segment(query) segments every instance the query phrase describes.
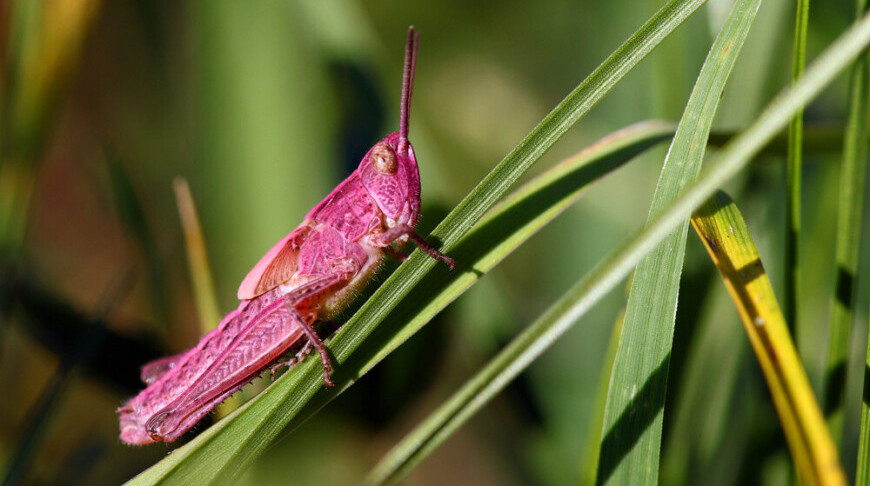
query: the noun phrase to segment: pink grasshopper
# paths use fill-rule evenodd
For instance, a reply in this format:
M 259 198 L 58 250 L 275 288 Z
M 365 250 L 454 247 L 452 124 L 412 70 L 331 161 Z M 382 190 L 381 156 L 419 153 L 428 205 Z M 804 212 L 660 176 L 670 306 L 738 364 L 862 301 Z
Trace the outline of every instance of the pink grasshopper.
M 417 36 L 410 27 L 406 45 L 399 133 L 393 132 L 371 148 L 357 169 L 308 214 L 302 224 L 272 247 L 243 280 L 238 291 L 239 307 L 224 317 L 218 327 L 204 336 L 196 347 L 186 352 L 147 364 L 142 368 L 142 380 L 149 386 L 119 409 L 121 441 L 141 445 L 159 441 L 173 442 L 228 397 L 269 367 L 273 372 L 283 366 L 292 366 L 316 348 L 322 361 L 324 382 L 331 387 L 331 362 L 325 346 L 313 328 L 315 321 L 330 320 L 343 309 L 358 289 L 367 284 L 386 254 L 402 260 L 406 257 L 392 248 L 393 242 L 402 245 L 410 239 L 431 256 L 444 261 L 453 269 L 454 261 L 431 247 L 413 230 L 419 217 L 420 185 L 416 159 L 408 137 L 409 112 L 416 58 Z M 292 360 L 279 361 L 289 350 L 302 347 Z

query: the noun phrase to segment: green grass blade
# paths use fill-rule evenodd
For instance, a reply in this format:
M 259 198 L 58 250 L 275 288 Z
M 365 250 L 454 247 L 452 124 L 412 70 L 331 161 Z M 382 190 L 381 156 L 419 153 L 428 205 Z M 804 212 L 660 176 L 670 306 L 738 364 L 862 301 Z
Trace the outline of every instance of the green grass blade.
M 625 314 L 624 309 L 618 316 L 613 326 L 607 351 L 601 371 L 596 394 L 596 402 L 595 413 L 588 437 L 584 441 L 585 448 L 583 464 L 587 469 L 580 471 L 580 484 L 586 486 L 594 486 L 597 478 L 597 468 L 599 461 L 601 449 L 601 432 L 604 422 L 605 410 L 611 372 L 623 326 Z
M 653 221 L 613 252 L 554 304 L 551 308 L 510 343 L 482 370 L 470 380 L 426 421 L 408 435 L 394 450 L 416 448 L 422 456 L 441 442 L 523 370 L 609 291 L 613 289 L 647 255 L 723 184 L 745 167 L 756 154 L 786 126 L 790 118 L 812 99 L 870 43 L 870 15 L 849 29 L 824 51 L 810 67 L 801 81 L 776 97 L 750 126 L 725 146 L 711 169 Z M 383 479 L 385 468 L 371 479 Z M 407 462 L 418 460 L 418 456 L 408 456 Z
M 639 264 L 633 279 L 621 336 L 613 366 L 605 411 L 597 483 L 620 484 L 657 484 L 662 426 L 668 369 L 688 225 L 686 221 L 657 248 Z M 741 0 L 736 3 L 710 50 L 694 88 L 664 164 L 655 193 L 648 221 L 654 220 L 698 176 L 704 156 L 707 141 L 722 92 L 754 20 L 761 0 Z
M 849 111 L 843 145 L 843 159 L 840 175 L 836 241 L 836 276 L 830 330 L 828 357 L 825 380 L 825 413 L 834 439 L 839 443 L 843 434 L 843 410 L 845 399 L 846 370 L 851 342 L 851 332 L 854 316 L 858 276 L 858 267 L 868 148 L 868 129 L 867 110 L 869 82 L 867 58 L 866 54 L 856 61 L 850 74 Z M 867 0 L 858 0 L 856 13 L 861 16 L 867 8 Z
M 785 289 L 784 310 L 785 318 L 793 335 L 796 335 L 798 312 L 797 307 L 800 278 L 799 255 L 798 243 L 801 225 L 802 150 L 803 146 L 803 110 L 792 119 L 789 125 L 786 177 L 786 208 L 785 267 Z M 797 0 L 794 43 L 792 80 L 797 83 L 805 68 L 807 26 L 808 20 L 809 0 Z

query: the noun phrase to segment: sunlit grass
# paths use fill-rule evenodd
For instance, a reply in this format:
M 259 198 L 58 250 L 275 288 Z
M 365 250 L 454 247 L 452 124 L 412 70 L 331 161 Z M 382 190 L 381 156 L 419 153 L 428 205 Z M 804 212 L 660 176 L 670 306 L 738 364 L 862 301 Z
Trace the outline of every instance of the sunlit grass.
M 792 475 L 806 483 L 835 484 L 853 476 L 862 485 L 870 469 L 870 410 L 861 398 L 861 333 L 849 333 L 856 319 L 867 324 L 866 247 L 861 242 L 868 133 L 866 51 L 870 26 L 858 1 L 859 26 L 840 32 L 850 20 L 838 3 L 783 2 L 690 0 L 549 4 L 377 5 L 347 0 L 239 3 L 227 0 L 170 4 L 52 0 L 7 2 L 0 10 L 0 257 L 0 382 L 11 394 L 0 406 L 0 459 L 7 482 L 115 484 L 133 477 L 132 484 L 296 482 L 330 484 L 387 482 L 585 484 L 711 484 L 726 478 L 746 484 L 780 484 Z M 402 35 L 410 22 L 422 33 L 411 132 L 420 165 L 424 205 L 421 232 L 460 264 L 453 274 L 416 252 L 403 265 L 388 266 L 335 324 L 344 325 L 328 340 L 338 389 L 323 389 L 319 360 L 309 358 L 270 384 L 266 379 L 241 392 L 251 400 L 224 418 L 222 411 L 171 447 L 122 448 L 113 410 L 138 389 L 138 365 L 187 348 L 236 304 L 235 289 L 249 267 L 337 183 L 372 143 L 396 127 Z M 696 214 L 695 222 L 735 298 L 732 304 L 701 245 L 686 232 L 689 215 L 723 184 L 736 201 Z M 747 249 L 763 257 L 768 271 L 753 279 L 729 270 Z M 136 276 L 104 320 L 100 296 L 113 293 L 120 275 Z M 767 339 L 748 310 L 746 295 L 764 295 Z M 798 338 L 786 335 L 773 288 L 791 324 L 800 316 Z M 613 291 L 635 271 L 628 298 Z M 830 432 L 819 418 L 817 401 L 832 419 Z M 729 224 L 745 244 L 730 248 Z M 682 114 L 682 119 L 634 123 L 638 120 Z M 741 316 L 751 339 L 739 333 Z M 801 78 L 805 52 L 811 66 Z

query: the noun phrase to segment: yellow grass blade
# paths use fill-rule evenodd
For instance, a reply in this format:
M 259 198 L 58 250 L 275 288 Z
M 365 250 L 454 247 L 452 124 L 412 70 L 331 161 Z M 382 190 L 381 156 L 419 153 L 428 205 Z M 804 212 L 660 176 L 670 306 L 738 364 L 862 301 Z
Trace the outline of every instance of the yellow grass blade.
M 757 251 L 743 219 L 734 202 L 724 193 L 720 191 L 694 213 L 691 222 L 721 274 L 740 315 L 754 351 L 766 379 L 802 484 L 838 485 L 847 483 L 835 446 L 794 345 Z

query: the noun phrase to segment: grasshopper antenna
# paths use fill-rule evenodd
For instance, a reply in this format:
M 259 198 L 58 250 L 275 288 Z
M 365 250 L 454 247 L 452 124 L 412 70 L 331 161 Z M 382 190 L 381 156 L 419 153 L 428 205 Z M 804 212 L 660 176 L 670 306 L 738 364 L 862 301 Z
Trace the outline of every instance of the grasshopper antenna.
M 402 94 L 401 103 L 398 153 L 403 155 L 407 153 L 408 145 L 409 121 L 411 96 L 413 89 L 417 50 L 419 36 L 412 25 L 408 30 L 405 53 Z

